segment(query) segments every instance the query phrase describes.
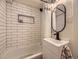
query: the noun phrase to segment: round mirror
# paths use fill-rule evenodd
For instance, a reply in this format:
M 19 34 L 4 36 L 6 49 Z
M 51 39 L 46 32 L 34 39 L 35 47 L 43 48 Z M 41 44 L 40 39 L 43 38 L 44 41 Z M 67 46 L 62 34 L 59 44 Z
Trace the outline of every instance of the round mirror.
M 66 25 L 66 9 L 64 5 L 62 4 L 58 5 L 54 10 L 53 12 L 52 10 L 52 27 L 55 32 L 59 32 L 63 31 Z
M 52 11 L 51 16 L 51 25 L 52 29 L 56 32 L 55 36 L 56 34 L 56 39 L 59 40 L 60 40 L 59 35 L 59 33 L 65 29 L 66 25 L 66 9 L 64 5 L 62 4 L 60 4 Z

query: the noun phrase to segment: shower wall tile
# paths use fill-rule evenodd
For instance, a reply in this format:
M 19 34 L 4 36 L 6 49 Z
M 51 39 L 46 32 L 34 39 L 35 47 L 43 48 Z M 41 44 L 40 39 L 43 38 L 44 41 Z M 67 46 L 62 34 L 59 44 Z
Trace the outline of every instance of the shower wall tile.
M 1 59 L 1 55 L 3 54 L 5 49 L 6 49 L 6 1 L 4 0 L 0 0 L 0 59 Z
M 41 39 L 41 35 L 40 30 L 41 32 L 40 27 L 41 29 L 40 24 L 41 17 L 40 19 L 41 13 L 38 9 L 27 6 L 16 2 L 12 2 L 14 3 L 12 4 L 7 3 L 7 48 L 17 47 L 15 48 L 24 47 L 22 48 L 26 47 L 30 47 L 29 46 L 32 48 L 34 47 L 34 48 L 37 49 L 38 46 L 40 49 L 41 45 L 40 47 Z M 18 14 L 26 15 L 30 16 L 34 16 L 35 20 L 35 23 L 34 24 L 24 23 L 19 23 L 18 20 Z M 27 17 L 26 20 L 28 19 Z M 33 47 L 32 47 L 30 46 L 33 46 Z M 36 46 L 35 48 L 34 46 Z M 30 48 L 29 49 L 30 51 Z

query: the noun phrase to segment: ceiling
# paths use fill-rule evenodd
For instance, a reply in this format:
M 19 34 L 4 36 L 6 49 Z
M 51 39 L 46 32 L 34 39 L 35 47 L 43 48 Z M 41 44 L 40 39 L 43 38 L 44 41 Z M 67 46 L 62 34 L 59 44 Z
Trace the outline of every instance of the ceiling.
M 23 4 L 28 5 L 32 7 L 38 8 L 42 7 L 42 2 L 39 0 L 14 0 L 16 1 Z

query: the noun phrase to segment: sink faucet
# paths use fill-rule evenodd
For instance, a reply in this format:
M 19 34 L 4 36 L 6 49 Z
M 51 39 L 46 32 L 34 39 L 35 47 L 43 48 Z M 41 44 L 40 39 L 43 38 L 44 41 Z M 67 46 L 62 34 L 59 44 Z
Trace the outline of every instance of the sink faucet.
M 56 40 L 61 40 L 59 37 L 59 32 L 57 32 L 53 35 L 56 35 Z

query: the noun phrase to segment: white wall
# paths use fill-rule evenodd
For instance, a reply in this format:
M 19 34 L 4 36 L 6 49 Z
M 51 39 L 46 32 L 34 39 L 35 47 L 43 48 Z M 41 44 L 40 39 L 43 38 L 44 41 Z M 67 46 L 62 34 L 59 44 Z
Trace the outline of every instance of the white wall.
M 39 10 L 35 8 L 32 8 L 30 7 L 17 2 L 15 2 L 11 3 L 13 4 L 7 3 L 7 48 L 18 48 L 16 49 L 20 48 L 24 48 L 29 49 L 29 51 L 33 49 L 40 49 L 41 45 L 40 46 L 41 41 L 41 37 L 40 34 L 41 36 L 40 31 L 41 31 L 40 28 L 40 21 L 41 19 L 40 18 L 41 14 Z M 26 15 L 33 16 L 35 19 L 35 23 L 34 24 L 26 23 L 19 23 L 18 20 L 18 14 Z M 28 19 L 27 17 L 26 19 Z M 22 19 L 23 21 L 23 18 Z M 29 48 L 26 48 L 27 47 Z
M 0 0 L 0 59 L 1 59 L 1 56 L 3 56 L 4 52 L 6 49 L 6 1 L 4 0 Z
M 41 19 L 42 28 L 41 32 L 42 38 L 50 38 L 51 36 L 51 10 L 47 10 L 45 8 L 42 13 L 42 21 Z M 58 4 L 59 4 L 63 2 L 63 0 L 62 0 L 58 3 L 54 3 L 56 4 L 52 5 L 52 11 Z M 44 6 L 48 7 L 46 6 L 50 6 L 47 8 L 50 8 L 51 6 L 50 4 L 44 4 Z M 54 36 L 53 35 L 53 37 L 54 37 Z
M 77 8 L 77 0 L 68 0 L 70 1 L 66 1 L 65 6 L 66 4 L 67 14 L 67 22 L 66 29 L 61 33 L 61 37 L 64 37 L 69 39 L 70 40 L 70 44 L 72 45 L 70 45 L 73 55 L 74 59 L 78 59 L 78 46 L 77 48 L 78 44 L 77 46 L 78 42 L 77 33 L 78 32 L 77 28 L 78 30 L 77 23 L 78 25 L 77 20 L 77 12 L 78 14 L 77 10 L 78 6 Z
M 78 28 L 77 28 L 77 0 L 66 0 L 66 1 L 61 0 L 62 1 L 53 5 L 53 8 L 59 4 L 61 3 L 64 3 L 66 7 L 67 10 L 67 16 L 66 17 L 68 18 L 66 20 L 68 22 L 66 23 L 66 27 L 64 31 L 60 33 L 60 36 L 63 40 L 70 40 L 70 46 L 73 54 L 74 59 L 78 59 L 78 54 L 77 53 L 78 51 L 77 49 L 79 48 L 77 47 L 78 45 L 77 45 L 77 41 L 79 40 L 77 39 L 77 30 Z M 44 19 L 42 20 L 43 22 L 42 21 L 43 25 L 45 25 L 44 27 L 42 27 L 43 29 L 47 29 L 47 31 L 45 31 L 43 30 L 45 33 L 42 34 L 43 35 L 44 34 L 45 35 L 44 38 L 50 37 L 51 35 L 49 31 L 51 31 L 50 25 L 51 25 L 51 22 L 50 22 L 50 15 L 49 14 L 46 16 L 45 17 L 49 17 L 47 19 Z M 48 29 L 48 25 L 47 24 L 50 24 L 49 26 L 49 29 Z M 48 35 L 46 36 L 46 33 L 48 33 Z M 47 21 L 47 19 L 49 20 L 48 22 L 46 22 Z M 53 36 L 54 39 L 54 36 Z M 46 25 L 45 24 L 46 24 Z M 53 33 L 54 33 L 54 32 Z
M 72 45 L 73 51 L 74 59 L 78 59 L 78 0 L 73 0 L 74 4 L 73 2 L 73 14 L 74 12 L 73 17 L 74 17 L 73 20 L 74 18 L 73 23 L 74 23 L 73 26 L 73 34 L 74 32 L 73 36 Z
M 51 24 L 50 26 L 51 22 L 51 11 L 47 10 L 44 10 L 42 13 L 42 17 L 41 24 L 42 24 L 41 28 L 42 26 L 41 35 L 42 33 L 41 37 L 44 38 L 50 38 L 51 37 L 51 33 L 50 28 L 51 30 Z

